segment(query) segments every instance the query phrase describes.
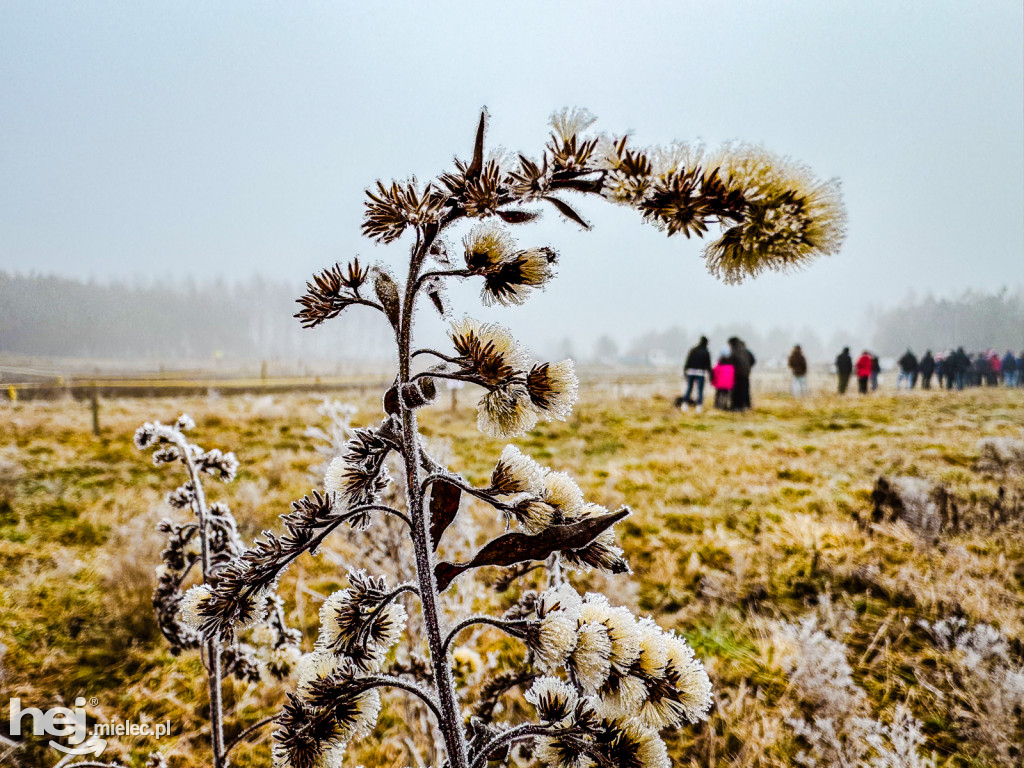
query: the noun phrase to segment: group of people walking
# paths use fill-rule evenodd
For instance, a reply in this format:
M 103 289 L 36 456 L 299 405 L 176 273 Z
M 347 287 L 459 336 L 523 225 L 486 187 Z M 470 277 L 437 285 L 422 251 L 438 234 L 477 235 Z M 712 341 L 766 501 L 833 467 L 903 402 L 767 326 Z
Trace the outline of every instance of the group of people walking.
M 936 376 L 938 387 L 961 390 L 966 387 L 983 386 L 1021 387 L 1024 370 L 1024 351 L 1019 356 L 1008 350 L 1002 357 L 992 348 L 982 352 L 967 353 L 962 346 L 954 351 L 947 350 L 934 355 L 929 349 L 919 361 L 910 349 L 898 360 L 899 372 L 897 389 L 913 389 L 920 377 L 922 389 L 930 389 L 932 377 Z
M 920 380 L 921 389 L 931 389 L 933 377 L 940 388 L 961 390 L 973 386 L 991 386 L 1024 387 L 1024 352 L 1016 356 L 1011 350 L 1001 357 L 994 349 L 970 354 L 961 347 L 934 354 L 929 349 L 920 359 L 909 349 L 898 361 L 897 390 L 915 388 Z M 705 384 L 708 379 L 715 391 L 714 406 L 721 410 L 742 411 L 751 409 L 750 376 L 756 359 L 739 337 L 731 337 L 713 361 L 707 337 L 701 336 L 697 345 L 689 350 L 684 366 L 685 394 L 676 399 L 675 405 L 684 410 L 693 407 L 699 412 L 703 409 Z M 845 394 L 854 376 L 859 394 L 877 390 L 881 368 L 879 357 L 865 348 L 855 360 L 847 347 L 834 359 L 839 395 Z M 794 397 L 808 395 L 808 362 L 800 345 L 795 345 L 786 361 L 792 375 L 791 387 Z
M 754 355 L 738 337 L 729 338 L 726 347 L 721 349 L 713 366 L 707 337 L 701 336 L 697 345 L 689 350 L 684 366 L 684 373 L 686 381 L 686 393 L 676 400 L 676 405 L 684 410 L 692 406 L 699 412 L 703 409 L 705 381 L 708 377 L 715 391 L 714 404 L 719 410 L 744 411 L 751 408 L 750 379 L 751 371 L 756 362 Z
M 919 359 L 909 348 L 898 361 L 897 390 L 915 388 L 919 380 L 923 389 L 931 389 L 933 376 L 940 388 L 961 390 L 973 386 L 1024 386 L 1024 351 L 1019 356 L 1008 350 L 1001 358 L 994 349 L 976 353 L 968 353 L 961 347 L 954 351 L 948 350 L 935 354 L 930 349 Z M 877 389 L 880 366 L 878 357 L 865 349 L 854 363 L 847 346 L 835 360 L 839 394 L 845 393 L 852 374 L 856 373 L 859 393 L 864 394 Z
M 881 369 L 879 358 L 868 350 L 864 350 L 857 360 L 855 365 L 848 346 L 844 348 L 834 361 L 838 380 L 838 394 L 845 394 L 849 384 L 852 374 L 856 371 L 858 390 L 861 394 L 867 394 L 869 390 L 874 391 L 878 386 L 878 379 Z

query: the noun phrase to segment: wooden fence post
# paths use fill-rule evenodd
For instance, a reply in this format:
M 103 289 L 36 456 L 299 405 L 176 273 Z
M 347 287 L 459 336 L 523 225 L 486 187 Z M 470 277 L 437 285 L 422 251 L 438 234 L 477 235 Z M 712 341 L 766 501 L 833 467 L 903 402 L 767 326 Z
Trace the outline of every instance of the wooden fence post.
M 99 399 L 98 386 L 94 383 L 91 393 L 91 401 L 92 423 L 93 433 L 96 437 L 100 435 Z

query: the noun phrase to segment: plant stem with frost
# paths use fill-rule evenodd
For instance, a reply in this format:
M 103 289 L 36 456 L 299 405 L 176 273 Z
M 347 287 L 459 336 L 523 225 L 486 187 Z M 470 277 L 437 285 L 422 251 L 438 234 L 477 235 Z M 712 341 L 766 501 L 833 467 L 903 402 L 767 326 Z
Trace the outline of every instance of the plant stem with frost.
M 220 646 L 216 639 L 212 637 L 206 641 L 206 647 L 211 723 L 211 736 L 214 768 L 226 768 L 229 763 L 224 745 L 222 699 L 222 676 Z M 177 443 L 193 487 L 196 511 L 199 523 L 203 577 L 204 583 L 209 583 L 212 577 L 209 541 L 209 512 L 202 483 L 192 458 L 187 441 L 182 438 Z
M 454 681 L 440 627 L 437 586 L 428 525 L 420 486 L 419 435 L 415 412 L 399 396 L 402 424 L 402 450 L 406 473 L 406 489 L 423 615 L 440 712 L 439 727 L 443 735 L 450 765 L 454 768 L 468 768 L 468 750 L 462 726 L 462 718 L 454 686 Z M 397 330 L 399 375 L 398 389 L 411 381 L 410 371 L 412 326 L 419 271 L 432 239 L 418 237 L 412 253 L 400 325 Z

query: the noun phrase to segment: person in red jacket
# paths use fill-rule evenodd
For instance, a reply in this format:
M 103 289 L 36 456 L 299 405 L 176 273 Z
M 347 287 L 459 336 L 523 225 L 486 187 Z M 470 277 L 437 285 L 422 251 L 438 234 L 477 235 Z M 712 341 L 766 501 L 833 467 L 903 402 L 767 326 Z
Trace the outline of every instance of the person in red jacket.
M 858 379 L 858 391 L 862 394 L 867 394 L 868 388 L 873 366 L 873 356 L 865 349 L 856 362 L 856 371 Z

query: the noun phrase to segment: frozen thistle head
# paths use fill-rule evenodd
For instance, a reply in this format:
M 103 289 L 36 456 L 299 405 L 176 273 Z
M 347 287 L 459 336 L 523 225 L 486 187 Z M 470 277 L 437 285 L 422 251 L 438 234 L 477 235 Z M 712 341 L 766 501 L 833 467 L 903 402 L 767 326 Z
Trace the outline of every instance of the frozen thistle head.
M 579 696 L 575 689 L 559 678 L 548 676 L 542 676 L 536 680 L 523 698 L 534 706 L 541 721 L 556 724 L 562 723 L 572 716 L 579 700 Z
M 544 363 L 533 366 L 527 377 L 527 387 L 531 401 L 537 406 L 548 420 L 556 419 L 563 422 L 570 415 L 578 395 L 578 382 L 573 361 L 568 359 L 555 363 Z
M 573 479 L 566 472 L 548 472 L 543 479 L 544 486 L 541 498 L 558 511 L 561 520 L 569 520 L 582 511 L 585 503 L 582 491 Z
M 539 413 L 532 406 L 526 387 L 521 384 L 512 382 L 499 386 L 484 395 L 479 402 L 477 408 L 477 426 L 480 432 L 493 438 L 504 438 L 524 435 L 537 424 Z
M 588 109 L 577 107 L 566 107 L 552 113 L 550 117 L 550 125 L 556 135 L 563 143 L 572 141 L 582 132 L 588 129 L 596 122 L 597 118 Z
M 721 237 L 704 250 L 710 271 L 728 283 L 737 283 L 768 270 L 786 271 L 801 267 L 818 257 L 837 253 L 845 235 L 846 218 L 838 180 L 818 181 L 806 166 L 776 156 L 757 146 L 740 144 L 728 146 L 712 159 L 725 196 L 740 194 L 744 201 L 737 223 L 727 228 Z
M 203 609 L 209 603 L 211 591 L 209 587 L 204 584 L 191 587 L 182 597 L 179 607 L 179 614 L 181 623 L 192 632 L 199 633 L 204 620 Z
M 320 631 L 317 641 L 317 647 L 327 652 L 349 659 L 361 671 L 375 671 L 380 669 L 389 651 L 399 640 L 406 625 L 407 613 L 401 604 L 386 601 L 391 593 L 383 577 L 372 577 L 360 571 L 349 574 L 350 587 L 333 593 L 323 604 L 320 611 Z
M 552 671 L 565 664 L 570 654 L 574 652 L 578 643 L 578 619 L 572 614 L 566 611 L 557 610 L 549 613 L 541 618 L 535 630 L 527 636 L 527 641 L 534 653 L 538 667 L 547 671 Z
M 484 324 L 470 318 L 465 317 L 451 324 L 449 335 L 459 357 L 459 362 L 464 371 L 478 378 L 483 386 L 500 386 L 529 364 L 529 355 L 505 327 L 495 324 Z
M 550 674 L 563 667 L 579 692 L 592 697 L 593 710 L 602 717 L 625 721 L 634 720 L 649 728 L 674 727 L 685 721 L 696 722 L 705 719 L 711 704 L 711 684 L 705 670 L 683 638 L 662 630 L 650 619 L 639 620 L 625 608 L 612 606 L 604 596 L 590 593 L 583 600 L 567 583 L 538 595 L 535 608 L 540 621 L 526 636 L 537 667 Z
M 497 464 L 491 475 L 491 488 L 495 493 L 503 495 L 513 495 L 523 493 L 538 495 L 543 492 L 545 476 L 547 471 L 531 458 L 522 453 L 515 445 L 506 445 Z
M 352 437 L 344 446 L 342 455 L 334 458 L 329 464 L 324 477 L 324 490 L 331 496 L 338 513 L 346 509 L 376 503 L 391 483 L 387 462 L 387 457 L 392 447 L 394 424 L 391 419 L 385 419 L 379 430 L 365 429 L 351 430 Z
M 506 228 L 494 222 L 486 222 L 477 225 L 463 238 L 465 264 L 468 274 L 483 277 L 482 300 L 485 305 L 515 305 L 523 303 L 532 289 L 541 287 L 555 275 L 553 269 L 558 257 L 553 250 L 545 247 L 517 250 L 514 239 Z
M 608 627 L 596 622 L 588 622 L 578 625 L 575 647 L 569 655 L 566 665 L 572 678 L 584 692 L 595 694 L 606 681 L 611 670 L 611 660 L 612 644 Z
M 299 665 L 299 681 L 297 693 L 289 696 L 289 700 L 277 721 L 278 727 L 275 734 L 274 766 L 301 768 L 307 766 L 334 765 L 343 757 L 348 743 L 353 739 L 370 735 L 378 721 L 381 704 L 379 692 L 356 674 L 350 664 L 336 655 L 322 650 L 305 655 Z

